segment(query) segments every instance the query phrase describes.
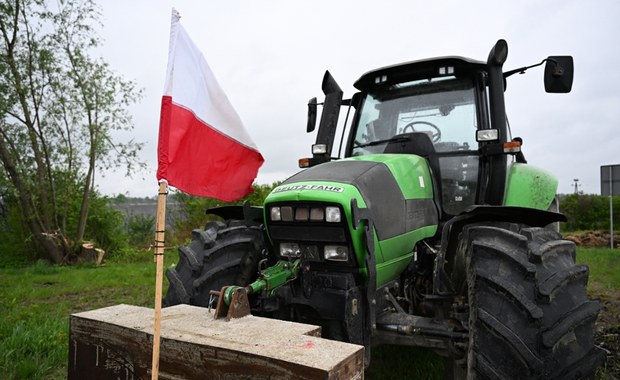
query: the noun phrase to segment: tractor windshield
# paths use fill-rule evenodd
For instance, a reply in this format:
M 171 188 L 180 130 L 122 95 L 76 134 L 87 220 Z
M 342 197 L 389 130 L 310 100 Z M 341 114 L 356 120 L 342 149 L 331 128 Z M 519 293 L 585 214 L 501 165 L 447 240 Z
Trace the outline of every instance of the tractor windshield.
M 387 91 L 367 95 L 359 116 L 351 155 L 360 155 L 382 153 L 391 138 L 401 134 L 413 132 L 426 132 L 431 138 L 437 152 L 477 149 L 475 135 L 477 127 L 474 90 L 471 81 L 451 78 L 436 78 L 429 80 L 424 80 L 400 84 Z
M 431 164 L 431 169 L 441 185 L 443 209 L 446 213 L 454 215 L 463 211 L 469 206 L 475 204 L 478 170 L 476 131 L 478 127 L 476 108 L 476 96 L 474 86 L 471 80 L 452 77 L 442 77 L 399 84 L 387 90 L 367 94 L 359 111 L 350 153 L 354 156 L 391 152 L 390 145 L 411 139 L 429 139 L 432 143 L 432 161 L 428 156 L 428 152 L 402 152 L 425 156 Z

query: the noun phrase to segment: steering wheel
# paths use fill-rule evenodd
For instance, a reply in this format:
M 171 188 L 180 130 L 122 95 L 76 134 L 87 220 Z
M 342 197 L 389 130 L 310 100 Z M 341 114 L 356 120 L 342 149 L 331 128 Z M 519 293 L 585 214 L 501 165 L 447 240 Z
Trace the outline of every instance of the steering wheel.
M 431 132 L 432 141 L 435 143 L 438 142 L 441 138 L 441 131 L 435 124 L 425 121 L 415 121 L 409 123 L 403 128 L 402 133 L 407 133 L 407 129 L 410 129 L 410 132 L 419 132 L 413 126 L 419 124 L 423 125 L 427 125 L 433 129 L 433 131 L 428 131 Z

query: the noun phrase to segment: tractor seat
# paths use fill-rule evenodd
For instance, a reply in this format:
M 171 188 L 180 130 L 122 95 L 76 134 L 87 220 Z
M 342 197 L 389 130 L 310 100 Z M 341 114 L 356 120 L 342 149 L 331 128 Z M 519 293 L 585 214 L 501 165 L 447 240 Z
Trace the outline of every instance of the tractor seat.
M 393 141 L 389 142 L 384 150 L 384 153 L 391 153 L 414 154 L 427 158 L 435 153 L 436 153 L 434 146 L 429 135 L 425 132 L 412 132 L 408 133 L 405 133 L 394 136 L 393 139 L 406 140 L 404 141 Z

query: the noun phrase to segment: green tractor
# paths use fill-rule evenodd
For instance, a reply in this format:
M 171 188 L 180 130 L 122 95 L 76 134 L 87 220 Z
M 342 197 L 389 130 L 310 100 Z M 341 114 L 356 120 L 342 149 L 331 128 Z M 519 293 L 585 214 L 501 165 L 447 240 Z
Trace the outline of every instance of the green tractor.
M 521 149 L 521 138 L 512 138 L 503 103 L 507 77 L 546 63 L 544 77 L 546 92 L 561 93 L 571 91 L 574 64 L 570 56 L 551 56 L 538 64 L 504 72 L 502 68 L 508 51 L 505 40 L 498 40 L 485 63 L 461 57 L 446 57 L 410 62 L 377 69 L 364 74 L 353 84 L 359 91 L 347 100 L 328 71 L 321 86 L 326 95 L 312 158 L 299 160 L 302 170 L 275 188 L 261 207 L 235 206 L 207 210 L 227 221 L 211 221 L 202 229 L 194 230 L 190 245 L 180 248 L 179 265 L 167 272 L 170 286 L 163 305 L 183 303 L 216 308 L 216 315 L 231 317 L 248 314 L 321 325 L 324 337 L 364 345 L 368 366 L 372 345 L 389 344 L 425 347 L 445 357 L 446 378 L 517 378 L 558 379 L 591 377 L 604 360 L 604 352 L 595 346 L 593 331 L 600 305 L 587 299 L 588 266 L 575 264 L 575 244 L 561 239 L 557 225 L 566 218 L 558 212 L 556 177 L 527 164 Z M 332 153 L 341 107 L 348 111 L 337 155 Z M 314 97 L 309 103 L 307 132 L 314 131 L 318 104 Z

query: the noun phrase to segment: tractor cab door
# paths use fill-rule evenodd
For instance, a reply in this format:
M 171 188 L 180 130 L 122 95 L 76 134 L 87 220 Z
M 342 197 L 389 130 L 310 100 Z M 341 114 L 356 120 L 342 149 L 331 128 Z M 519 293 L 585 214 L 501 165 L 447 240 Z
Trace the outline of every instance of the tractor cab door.
M 457 215 L 476 203 L 479 178 L 479 152 L 476 140 L 476 131 L 480 126 L 479 119 L 480 107 L 475 106 L 484 98 L 484 93 L 478 94 L 472 78 L 441 77 L 397 84 L 374 92 L 370 91 L 364 95 L 357 113 L 348 145 L 347 155 L 352 156 L 387 153 L 416 154 L 427 159 L 434 178 L 436 199 L 445 217 Z

